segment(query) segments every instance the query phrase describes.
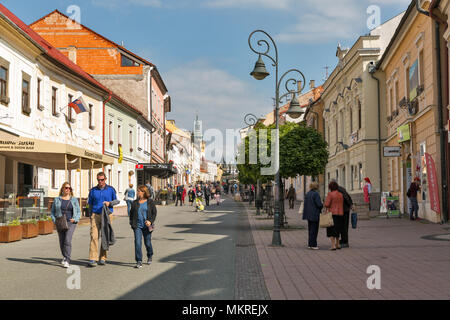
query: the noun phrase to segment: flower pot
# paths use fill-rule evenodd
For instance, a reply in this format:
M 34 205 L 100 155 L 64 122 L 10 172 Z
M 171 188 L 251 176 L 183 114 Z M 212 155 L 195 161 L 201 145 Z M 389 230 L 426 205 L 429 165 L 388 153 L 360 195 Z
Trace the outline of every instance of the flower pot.
M 29 223 L 25 224 L 22 224 L 22 238 L 27 239 L 37 237 L 39 234 L 39 228 L 38 223 L 34 224 L 35 223 Z
M 52 234 L 53 232 L 53 227 L 54 225 L 52 221 L 40 221 L 38 222 L 39 234 L 41 235 Z
M 18 225 L 20 226 L 1 226 L 0 229 L 0 242 L 9 242 L 18 241 L 22 239 L 22 225 Z

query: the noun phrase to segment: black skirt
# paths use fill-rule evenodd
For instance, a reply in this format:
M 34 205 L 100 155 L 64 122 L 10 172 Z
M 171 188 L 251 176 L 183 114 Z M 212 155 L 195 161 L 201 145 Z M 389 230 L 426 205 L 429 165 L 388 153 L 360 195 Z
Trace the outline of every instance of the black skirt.
M 344 226 L 344 216 L 334 215 L 333 214 L 333 218 L 334 226 L 330 227 L 327 228 L 327 237 L 333 237 L 338 238 L 342 235 Z

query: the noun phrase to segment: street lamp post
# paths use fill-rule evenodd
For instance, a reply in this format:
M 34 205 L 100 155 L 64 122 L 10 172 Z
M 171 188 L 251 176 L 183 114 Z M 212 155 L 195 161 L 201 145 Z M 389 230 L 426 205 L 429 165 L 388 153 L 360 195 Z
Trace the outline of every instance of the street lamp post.
M 259 56 L 254 69 L 251 74 L 256 80 L 264 80 L 269 74 L 266 69 L 262 56 L 269 58 L 272 61 L 276 71 L 275 82 L 275 114 L 276 120 L 275 149 L 275 184 L 276 188 L 274 212 L 274 228 L 273 233 L 272 246 L 282 246 L 280 231 L 280 215 L 281 203 L 283 195 L 283 190 L 281 190 L 281 180 L 279 167 L 280 163 L 279 158 L 279 106 L 282 99 L 291 94 L 292 96 L 289 109 L 286 113 L 292 118 L 297 119 L 304 113 L 296 97 L 296 95 L 301 93 L 305 85 L 305 78 L 302 72 L 296 69 L 291 69 L 284 73 L 280 79 L 278 77 L 278 49 L 273 39 L 269 34 L 262 30 L 255 30 L 250 35 L 248 40 L 250 49 Z M 275 58 L 268 54 L 270 50 L 270 45 L 267 40 L 261 39 L 257 41 L 258 47 L 262 47 L 263 51 L 258 51 L 251 44 L 252 37 L 257 34 L 266 36 L 273 45 L 275 52 Z M 284 79 L 289 73 L 298 73 L 301 77 L 301 81 L 291 78 L 286 80 L 285 87 L 287 91 L 284 95 L 280 96 L 280 87 Z M 296 90 L 290 90 L 288 85 L 296 85 Z M 297 85 L 300 81 L 301 87 Z

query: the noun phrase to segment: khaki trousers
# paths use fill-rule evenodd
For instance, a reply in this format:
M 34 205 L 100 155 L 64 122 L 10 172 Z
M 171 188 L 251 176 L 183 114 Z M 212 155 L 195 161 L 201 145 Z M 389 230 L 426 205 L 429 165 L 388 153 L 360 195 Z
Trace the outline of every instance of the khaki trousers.
M 99 257 L 98 251 L 99 239 L 101 234 L 102 216 L 101 214 L 94 214 L 94 212 L 91 216 L 90 221 L 91 226 L 90 235 L 91 237 L 89 255 L 89 260 L 97 261 L 100 260 L 105 260 L 106 262 L 107 255 L 107 251 L 106 251 L 101 248 L 100 249 L 100 255 Z M 100 245 L 101 247 L 101 242 Z

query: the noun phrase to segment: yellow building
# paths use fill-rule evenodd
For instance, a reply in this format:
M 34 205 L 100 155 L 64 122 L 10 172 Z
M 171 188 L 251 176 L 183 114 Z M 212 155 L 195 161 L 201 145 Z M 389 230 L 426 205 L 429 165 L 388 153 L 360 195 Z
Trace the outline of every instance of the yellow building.
M 399 151 L 399 154 L 387 157 L 387 172 L 388 178 L 386 190 L 399 197 L 400 203 L 400 210 L 405 213 L 409 212 L 406 193 L 411 183 L 415 178 L 420 178 L 422 191 L 418 194 L 419 208 L 419 217 L 434 222 L 441 222 L 442 215 L 430 209 L 430 199 L 429 176 L 425 159 L 425 153 L 430 154 L 436 165 L 438 184 L 440 191 L 439 199 L 442 199 L 442 188 L 440 158 L 440 138 L 438 128 L 438 103 L 437 78 L 435 52 L 435 25 L 433 20 L 418 11 L 414 0 L 410 5 L 378 66 L 385 79 L 385 99 L 381 102 L 386 116 L 383 120 L 383 126 L 387 128 L 387 133 L 384 145 L 392 151 Z
M 402 13 L 372 31 L 367 35 L 360 37 L 350 49 L 343 49 L 339 44 L 336 54 L 339 61 L 337 66 L 323 85 L 324 89 L 322 96 L 324 107 L 323 117 L 325 118 L 325 138 L 329 146 L 329 161 L 326 168 L 325 180 L 327 186 L 331 179 L 336 179 L 340 185 L 344 186 L 357 204 L 363 204 L 363 194 L 364 178 L 369 177 L 373 185 L 371 201 L 371 208 L 377 210 L 380 205 L 380 193 L 386 186 L 385 163 L 381 153 L 381 138 L 385 132 L 385 128 L 378 126 L 378 119 L 385 117 L 385 113 L 378 109 L 377 82 L 369 71 L 375 67 L 375 63 L 380 59 L 403 15 Z

